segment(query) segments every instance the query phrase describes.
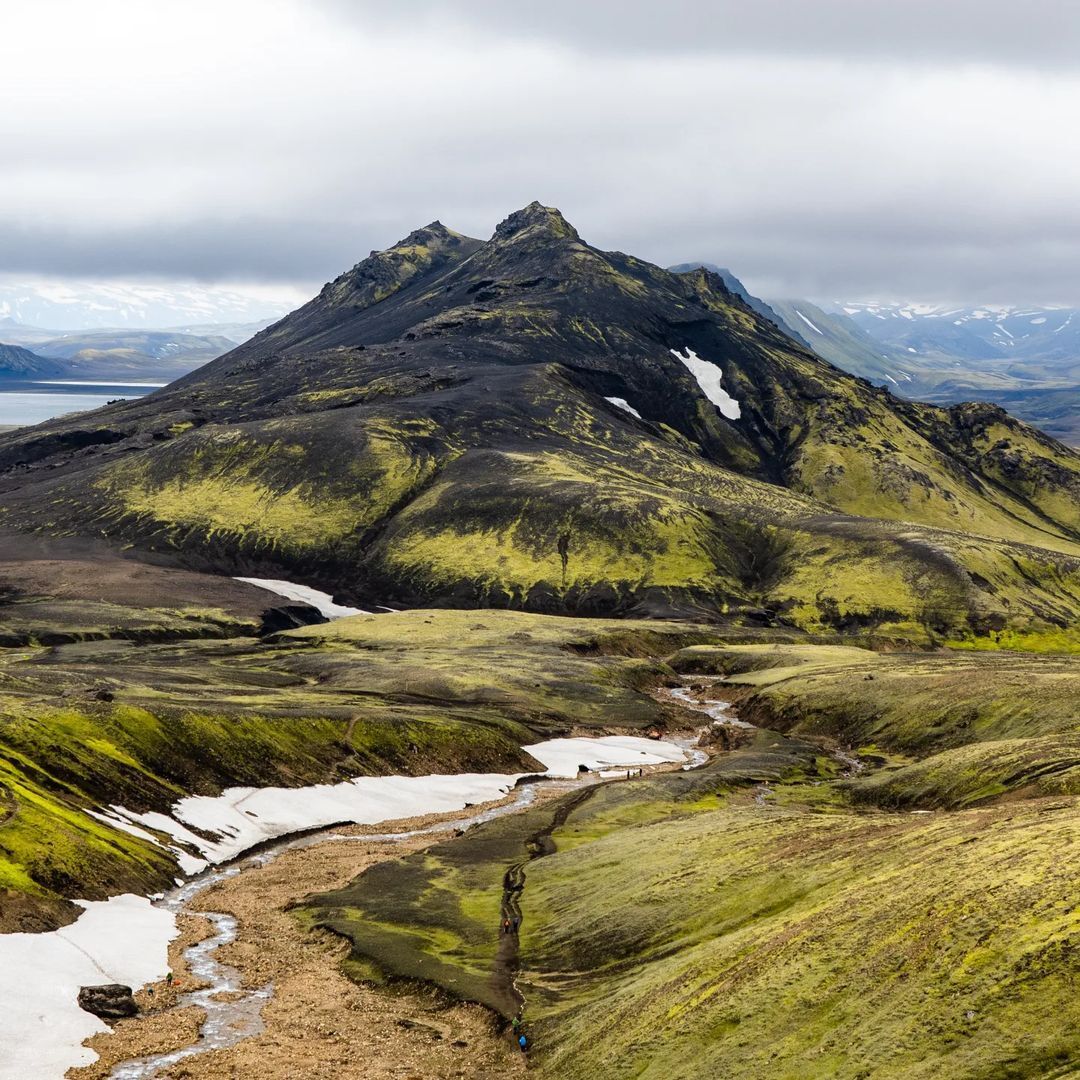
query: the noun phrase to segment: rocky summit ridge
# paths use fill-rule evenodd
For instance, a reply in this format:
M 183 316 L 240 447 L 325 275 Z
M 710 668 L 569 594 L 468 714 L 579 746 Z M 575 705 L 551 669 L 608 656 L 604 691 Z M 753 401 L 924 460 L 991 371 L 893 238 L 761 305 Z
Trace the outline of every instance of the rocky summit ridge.
M 190 568 L 302 580 L 361 603 L 513 607 L 546 612 L 609 615 L 702 615 L 824 632 L 857 628 L 907 640 L 941 640 L 1070 625 L 1080 613 L 1080 456 L 990 405 L 941 408 L 902 400 L 811 355 L 704 268 L 675 274 L 626 254 L 595 249 L 554 209 L 534 202 L 502 220 L 488 242 L 465 237 L 436 221 L 358 263 L 297 310 L 226 355 L 151 396 L 0 436 L 0 531 L 89 537 Z M 739 409 L 718 408 L 720 389 Z

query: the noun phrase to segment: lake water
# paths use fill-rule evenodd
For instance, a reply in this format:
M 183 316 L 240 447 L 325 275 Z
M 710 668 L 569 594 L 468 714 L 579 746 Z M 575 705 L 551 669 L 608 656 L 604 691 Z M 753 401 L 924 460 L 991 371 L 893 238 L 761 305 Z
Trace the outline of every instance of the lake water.
M 0 426 L 22 426 L 36 424 L 61 415 L 98 408 L 117 398 L 130 399 L 140 397 L 163 385 L 159 383 L 145 383 L 51 381 L 47 382 L 0 383 Z

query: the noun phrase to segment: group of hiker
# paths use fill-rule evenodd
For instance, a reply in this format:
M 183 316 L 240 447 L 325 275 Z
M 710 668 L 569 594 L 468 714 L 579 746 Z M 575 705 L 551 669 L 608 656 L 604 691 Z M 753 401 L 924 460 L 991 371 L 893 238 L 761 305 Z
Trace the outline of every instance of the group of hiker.
M 523 1030 L 523 1023 L 520 1011 L 513 1019 L 511 1025 L 514 1036 L 518 1046 L 523 1054 L 527 1051 L 529 1044 L 528 1040 Z

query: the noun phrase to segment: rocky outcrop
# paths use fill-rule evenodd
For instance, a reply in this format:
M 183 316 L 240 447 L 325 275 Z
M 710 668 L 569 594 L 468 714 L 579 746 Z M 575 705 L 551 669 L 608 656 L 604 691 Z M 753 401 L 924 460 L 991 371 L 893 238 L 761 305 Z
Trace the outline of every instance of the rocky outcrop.
M 84 1010 L 106 1020 L 112 1021 L 136 1015 L 139 1011 L 138 1006 L 134 999 L 131 987 L 120 984 L 106 984 L 97 986 L 86 986 L 79 989 L 78 1005 Z

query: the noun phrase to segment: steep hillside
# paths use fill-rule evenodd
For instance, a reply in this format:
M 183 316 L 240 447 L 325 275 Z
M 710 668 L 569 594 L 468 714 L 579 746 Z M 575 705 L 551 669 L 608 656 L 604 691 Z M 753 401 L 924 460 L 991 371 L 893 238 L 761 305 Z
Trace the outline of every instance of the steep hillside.
M 895 391 L 910 396 L 926 385 L 930 377 L 912 357 L 898 352 L 874 340 L 846 315 L 830 313 L 806 300 L 770 300 L 770 305 L 787 326 L 801 326 L 811 348 L 819 355 L 841 369 L 860 376 L 879 384 L 891 384 Z
M 1076 620 L 1080 605 L 1080 457 L 994 409 L 917 406 L 836 369 L 790 339 L 705 270 L 674 274 L 626 255 L 590 248 L 556 210 L 533 204 L 507 218 L 486 243 L 434 224 L 358 264 L 297 311 L 228 354 L 150 397 L 0 438 L 0 528 L 100 536 L 204 570 L 247 570 L 323 583 L 359 600 L 456 606 L 490 605 L 592 614 L 723 614 L 814 629 L 874 626 L 913 639 Z

